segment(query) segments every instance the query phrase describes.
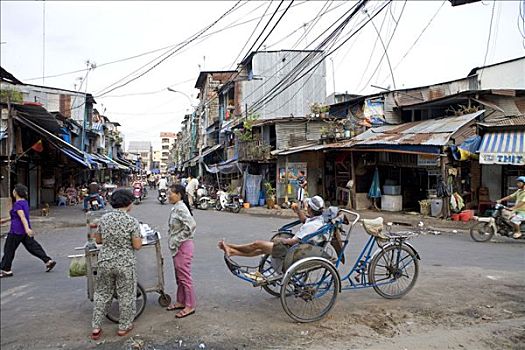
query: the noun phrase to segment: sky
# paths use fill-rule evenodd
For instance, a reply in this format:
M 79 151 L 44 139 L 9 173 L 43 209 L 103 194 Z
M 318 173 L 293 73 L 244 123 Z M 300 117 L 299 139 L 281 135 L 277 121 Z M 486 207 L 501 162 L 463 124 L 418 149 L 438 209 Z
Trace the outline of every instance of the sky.
M 236 1 L 9 1 L 1 0 L 0 5 L 0 65 L 23 82 L 93 93 L 97 102 L 96 108 L 113 121 L 119 122 L 126 141 L 151 141 L 155 149 L 160 149 L 160 131 L 178 132 L 183 116 L 198 103 L 194 86 L 200 71 L 234 69 L 251 45 L 281 1 L 242 1 L 199 38 L 160 63 L 148 73 L 121 88 L 108 93 L 108 87 L 131 73 L 138 74 L 162 59 L 161 55 L 214 22 L 235 5 Z M 339 92 L 366 94 L 380 91 L 371 85 L 392 89 L 407 88 L 432 84 L 465 77 L 472 68 L 525 56 L 525 44 L 518 25 L 520 1 L 485 1 L 454 7 L 447 1 L 394 1 L 373 20 L 374 27 L 369 23 L 326 61 L 326 93 Z M 296 0 L 265 42 L 261 49 L 273 50 L 290 49 L 311 49 L 331 24 L 353 5 L 356 1 L 310 1 Z M 96 64 L 94 69 L 55 77 L 51 76 L 87 68 L 86 61 Z M 263 38 L 290 2 L 286 0 L 262 37 Z M 371 15 L 383 1 L 371 1 L 365 6 Z M 388 59 L 382 58 L 384 51 L 378 33 L 387 49 Z M 362 21 L 367 15 L 361 11 L 354 21 Z M 351 21 L 344 34 L 357 27 Z M 393 72 L 393 80 L 389 70 L 388 60 Z M 167 87 L 180 92 L 169 92 Z M 266 10 L 266 15 L 256 27 Z

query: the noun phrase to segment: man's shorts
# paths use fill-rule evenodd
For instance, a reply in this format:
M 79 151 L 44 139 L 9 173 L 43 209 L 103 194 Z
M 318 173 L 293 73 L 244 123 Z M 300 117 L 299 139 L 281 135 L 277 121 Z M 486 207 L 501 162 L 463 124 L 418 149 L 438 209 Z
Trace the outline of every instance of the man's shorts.
M 524 220 L 525 222 L 525 214 L 514 214 L 511 218 L 511 222 L 514 224 L 521 224 Z

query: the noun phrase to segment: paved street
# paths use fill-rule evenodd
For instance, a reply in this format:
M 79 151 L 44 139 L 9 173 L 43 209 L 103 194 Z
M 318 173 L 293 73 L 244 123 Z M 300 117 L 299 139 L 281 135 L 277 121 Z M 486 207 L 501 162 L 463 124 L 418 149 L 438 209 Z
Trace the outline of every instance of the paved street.
M 173 313 L 167 312 L 157 304 L 157 295 L 150 294 L 145 312 L 137 321 L 132 336 L 137 346 L 143 341 L 146 349 L 192 349 L 202 347 L 218 349 L 253 348 L 292 349 L 298 348 L 399 349 L 522 348 L 525 343 L 525 278 L 523 272 L 525 261 L 525 243 L 507 240 L 483 244 L 472 242 L 468 236 L 450 234 L 422 236 L 412 241 L 422 257 L 419 279 L 414 289 L 401 300 L 384 300 L 371 289 L 343 292 L 330 316 L 320 322 L 309 324 L 296 324 L 289 319 L 281 308 L 280 301 L 232 276 L 226 268 L 216 244 L 221 237 L 232 242 L 245 242 L 271 236 L 271 231 L 291 220 L 210 211 L 195 211 L 197 225 L 194 277 L 198 298 L 198 309 L 195 315 L 183 320 L 176 320 Z M 117 339 L 115 325 L 107 322 L 101 344 L 89 340 L 92 305 L 87 299 L 85 278 L 67 278 L 68 255 L 78 253 L 72 248 L 84 245 L 86 228 L 72 227 L 37 232 L 37 238 L 58 264 L 52 273 L 44 273 L 44 266 L 21 247 L 17 253 L 13 268 L 16 277 L 1 280 L 1 349 L 83 349 L 87 348 L 126 349 L 133 343 L 130 339 Z M 166 245 L 166 226 L 170 205 L 161 206 L 151 195 L 146 201 L 134 208 L 133 215 L 161 231 L 164 254 L 167 291 L 173 296 L 175 288 L 172 265 Z M 354 232 L 350 249 L 350 260 L 359 251 L 367 237 L 360 225 Z M 75 215 L 84 215 L 79 208 Z

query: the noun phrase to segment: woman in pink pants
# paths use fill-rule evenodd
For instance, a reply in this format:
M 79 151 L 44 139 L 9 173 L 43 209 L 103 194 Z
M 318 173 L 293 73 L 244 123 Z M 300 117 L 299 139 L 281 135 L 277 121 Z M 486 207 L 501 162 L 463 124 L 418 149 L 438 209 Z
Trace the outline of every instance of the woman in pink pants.
M 195 313 L 196 305 L 196 299 L 192 281 L 191 268 L 194 246 L 193 240 L 196 224 L 191 211 L 185 189 L 182 185 L 172 185 L 168 193 L 168 200 L 173 205 L 168 222 L 169 228 L 169 247 L 172 253 L 177 287 L 177 296 L 176 303 L 171 305 L 166 309 L 170 311 L 179 310 L 175 318 L 183 318 Z

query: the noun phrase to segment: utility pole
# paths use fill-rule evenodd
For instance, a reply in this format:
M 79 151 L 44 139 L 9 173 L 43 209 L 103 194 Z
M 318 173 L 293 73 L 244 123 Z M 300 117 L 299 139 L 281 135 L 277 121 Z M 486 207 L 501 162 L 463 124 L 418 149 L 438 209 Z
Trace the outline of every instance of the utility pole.
M 336 101 L 336 92 L 335 75 L 335 71 L 333 57 L 330 57 L 330 58 L 332 65 L 332 71 L 333 89 L 333 95 L 334 93 L 333 102 L 335 105 Z
M 43 34 L 42 39 L 43 45 L 42 64 L 42 85 L 45 85 L 45 0 L 43 0 Z
M 7 193 L 10 198 L 11 194 L 11 178 L 12 166 L 12 162 L 11 158 L 12 158 L 14 139 L 15 139 L 14 134 L 15 132 L 13 122 L 10 98 L 9 94 L 7 94 L 8 119 L 8 153 L 7 151 L 8 157 L 8 163 L 7 188 Z

